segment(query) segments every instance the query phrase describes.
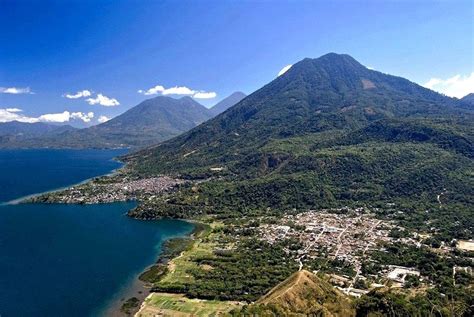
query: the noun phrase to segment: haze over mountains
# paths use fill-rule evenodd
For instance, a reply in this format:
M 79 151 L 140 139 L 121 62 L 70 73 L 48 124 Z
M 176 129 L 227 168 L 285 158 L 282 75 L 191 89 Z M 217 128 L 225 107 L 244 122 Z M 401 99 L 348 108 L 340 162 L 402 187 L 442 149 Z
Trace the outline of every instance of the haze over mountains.
M 75 129 L 69 126 L 59 126 L 41 123 L 35 124 L 15 122 L 0 123 L 0 147 L 13 148 L 19 147 L 36 148 L 106 148 L 129 147 L 141 147 L 167 140 L 184 132 L 211 118 L 214 114 L 224 110 L 242 99 L 245 95 L 239 92 L 231 95 L 209 109 L 200 104 L 190 97 L 185 97 L 178 99 L 164 96 L 160 96 L 146 100 L 122 114 L 104 123 L 84 129 Z

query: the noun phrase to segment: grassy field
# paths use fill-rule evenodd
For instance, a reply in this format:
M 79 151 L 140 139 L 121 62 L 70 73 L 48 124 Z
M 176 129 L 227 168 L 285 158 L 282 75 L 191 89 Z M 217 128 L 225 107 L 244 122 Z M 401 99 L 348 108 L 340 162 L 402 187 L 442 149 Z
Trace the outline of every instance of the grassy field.
M 152 293 L 145 301 L 142 307 L 136 316 L 140 317 L 163 316 L 175 316 L 179 317 L 192 316 L 202 317 L 213 316 L 228 316 L 228 312 L 234 308 L 238 307 L 240 303 L 233 302 L 189 299 L 180 294 L 156 293 Z
M 238 302 L 206 300 L 192 299 L 187 298 L 182 294 L 176 294 L 161 292 L 157 292 L 151 294 L 144 302 L 140 310 L 136 316 L 142 317 L 155 316 L 227 316 L 230 310 L 239 306 Z M 193 260 L 203 256 L 212 256 L 214 248 L 218 246 L 218 234 L 213 230 L 223 226 L 221 223 L 214 222 L 198 233 L 192 247 L 188 250 L 182 252 L 178 257 L 171 259 L 168 263 L 168 269 L 166 274 L 154 286 L 184 285 L 189 284 L 194 282 L 194 278 L 189 272 L 193 269 L 198 269 L 198 264 Z M 213 269 L 208 267 L 201 267 L 201 269 Z
M 190 250 L 184 252 L 179 256 L 171 260 L 168 264 L 168 273 L 156 284 L 161 285 L 185 284 L 192 283 L 194 280 L 193 276 L 188 273 L 191 270 L 197 268 L 197 264 L 193 260 L 195 258 L 212 255 L 214 249 L 217 244 L 214 242 L 216 234 L 211 232 L 214 229 L 222 225 L 217 223 L 212 223 L 209 229 L 200 233 Z

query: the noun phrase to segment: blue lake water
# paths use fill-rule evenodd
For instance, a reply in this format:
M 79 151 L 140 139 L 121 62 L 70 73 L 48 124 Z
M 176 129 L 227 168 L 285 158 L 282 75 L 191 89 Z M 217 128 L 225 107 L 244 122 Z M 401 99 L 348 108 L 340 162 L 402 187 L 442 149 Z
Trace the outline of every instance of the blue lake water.
M 126 153 L 126 150 L 50 150 L 46 149 L 32 150 L 0 150 L 0 202 L 9 201 L 20 197 L 66 186 L 77 183 L 92 177 L 105 174 L 121 166 L 120 162 L 111 159 L 115 157 Z
M 154 262 L 163 242 L 171 237 L 188 234 L 193 228 L 192 224 L 175 220 L 141 221 L 129 218 L 124 214 L 135 205 L 131 203 L 116 203 L 112 204 L 88 205 L 0 204 L 0 316 L 97 316 L 125 285 L 146 267 Z M 87 150 L 32 150 L 8 151 L 0 151 L 0 201 L 8 201 L 27 195 L 73 184 L 108 172 L 120 166 L 119 162 L 111 161 L 112 157 L 124 153 L 119 151 Z

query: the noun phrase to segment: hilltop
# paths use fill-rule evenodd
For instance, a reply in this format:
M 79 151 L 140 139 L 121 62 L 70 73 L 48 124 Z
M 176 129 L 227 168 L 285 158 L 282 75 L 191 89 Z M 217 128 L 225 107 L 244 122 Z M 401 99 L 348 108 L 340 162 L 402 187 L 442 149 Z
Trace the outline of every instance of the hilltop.
M 472 106 L 474 106 L 474 93 L 471 93 L 467 95 L 460 99 L 462 100 L 462 101 L 467 103 Z
M 315 314 L 319 316 L 355 316 L 355 311 L 351 305 L 351 300 L 327 282 L 318 277 L 314 274 L 306 270 L 295 272 L 295 273 L 276 286 L 269 292 L 262 297 L 253 305 L 252 309 L 260 309 L 265 311 L 265 307 L 272 306 L 272 309 L 276 309 L 280 311 L 282 315 L 295 315 L 306 316 L 311 314 Z

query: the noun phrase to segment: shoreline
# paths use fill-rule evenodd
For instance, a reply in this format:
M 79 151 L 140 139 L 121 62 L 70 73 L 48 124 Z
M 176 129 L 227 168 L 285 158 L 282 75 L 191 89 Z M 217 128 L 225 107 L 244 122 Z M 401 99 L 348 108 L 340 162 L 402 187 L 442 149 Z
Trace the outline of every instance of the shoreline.
M 150 294 L 150 288 L 147 283 L 140 280 L 139 277 L 142 274 L 140 273 L 132 277 L 130 281 L 120 290 L 114 298 L 104 305 L 104 308 L 99 311 L 100 316 L 116 317 L 134 316 L 139 309 L 141 305 L 144 301 Z M 128 314 L 121 309 L 127 301 L 132 298 L 136 298 L 138 301 L 138 305 L 135 307 L 131 307 Z
M 100 312 L 105 316 L 116 317 L 133 316 L 140 310 L 146 298 L 151 295 L 152 283 L 145 281 L 140 278 L 147 272 L 160 265 L 166 265 L 171 260 L 180 255 L 176 255 L 177 247 L 170 245 L 175 241 L 177 241 L 189 239 L 194 240 L 201 232 L 207 228 L 207 224 L 191 219 L 181 219 L 169 218 L 171 219 L 184 221 L 193 225 L 193 229 L 188 234 L 171 237 L 163 241 L 162 248 L 155 258 L 156 258 L 155 262 L 149 265 L 144 269 L 133 277 L 123 288 L 111 302 Z M 133 298 L 138 300 L 134 306 L 128 308 L 128 313 L 123 310 L 124 304 Z M 147 221 L 145 220 L 138 219 L 142 221 Z

